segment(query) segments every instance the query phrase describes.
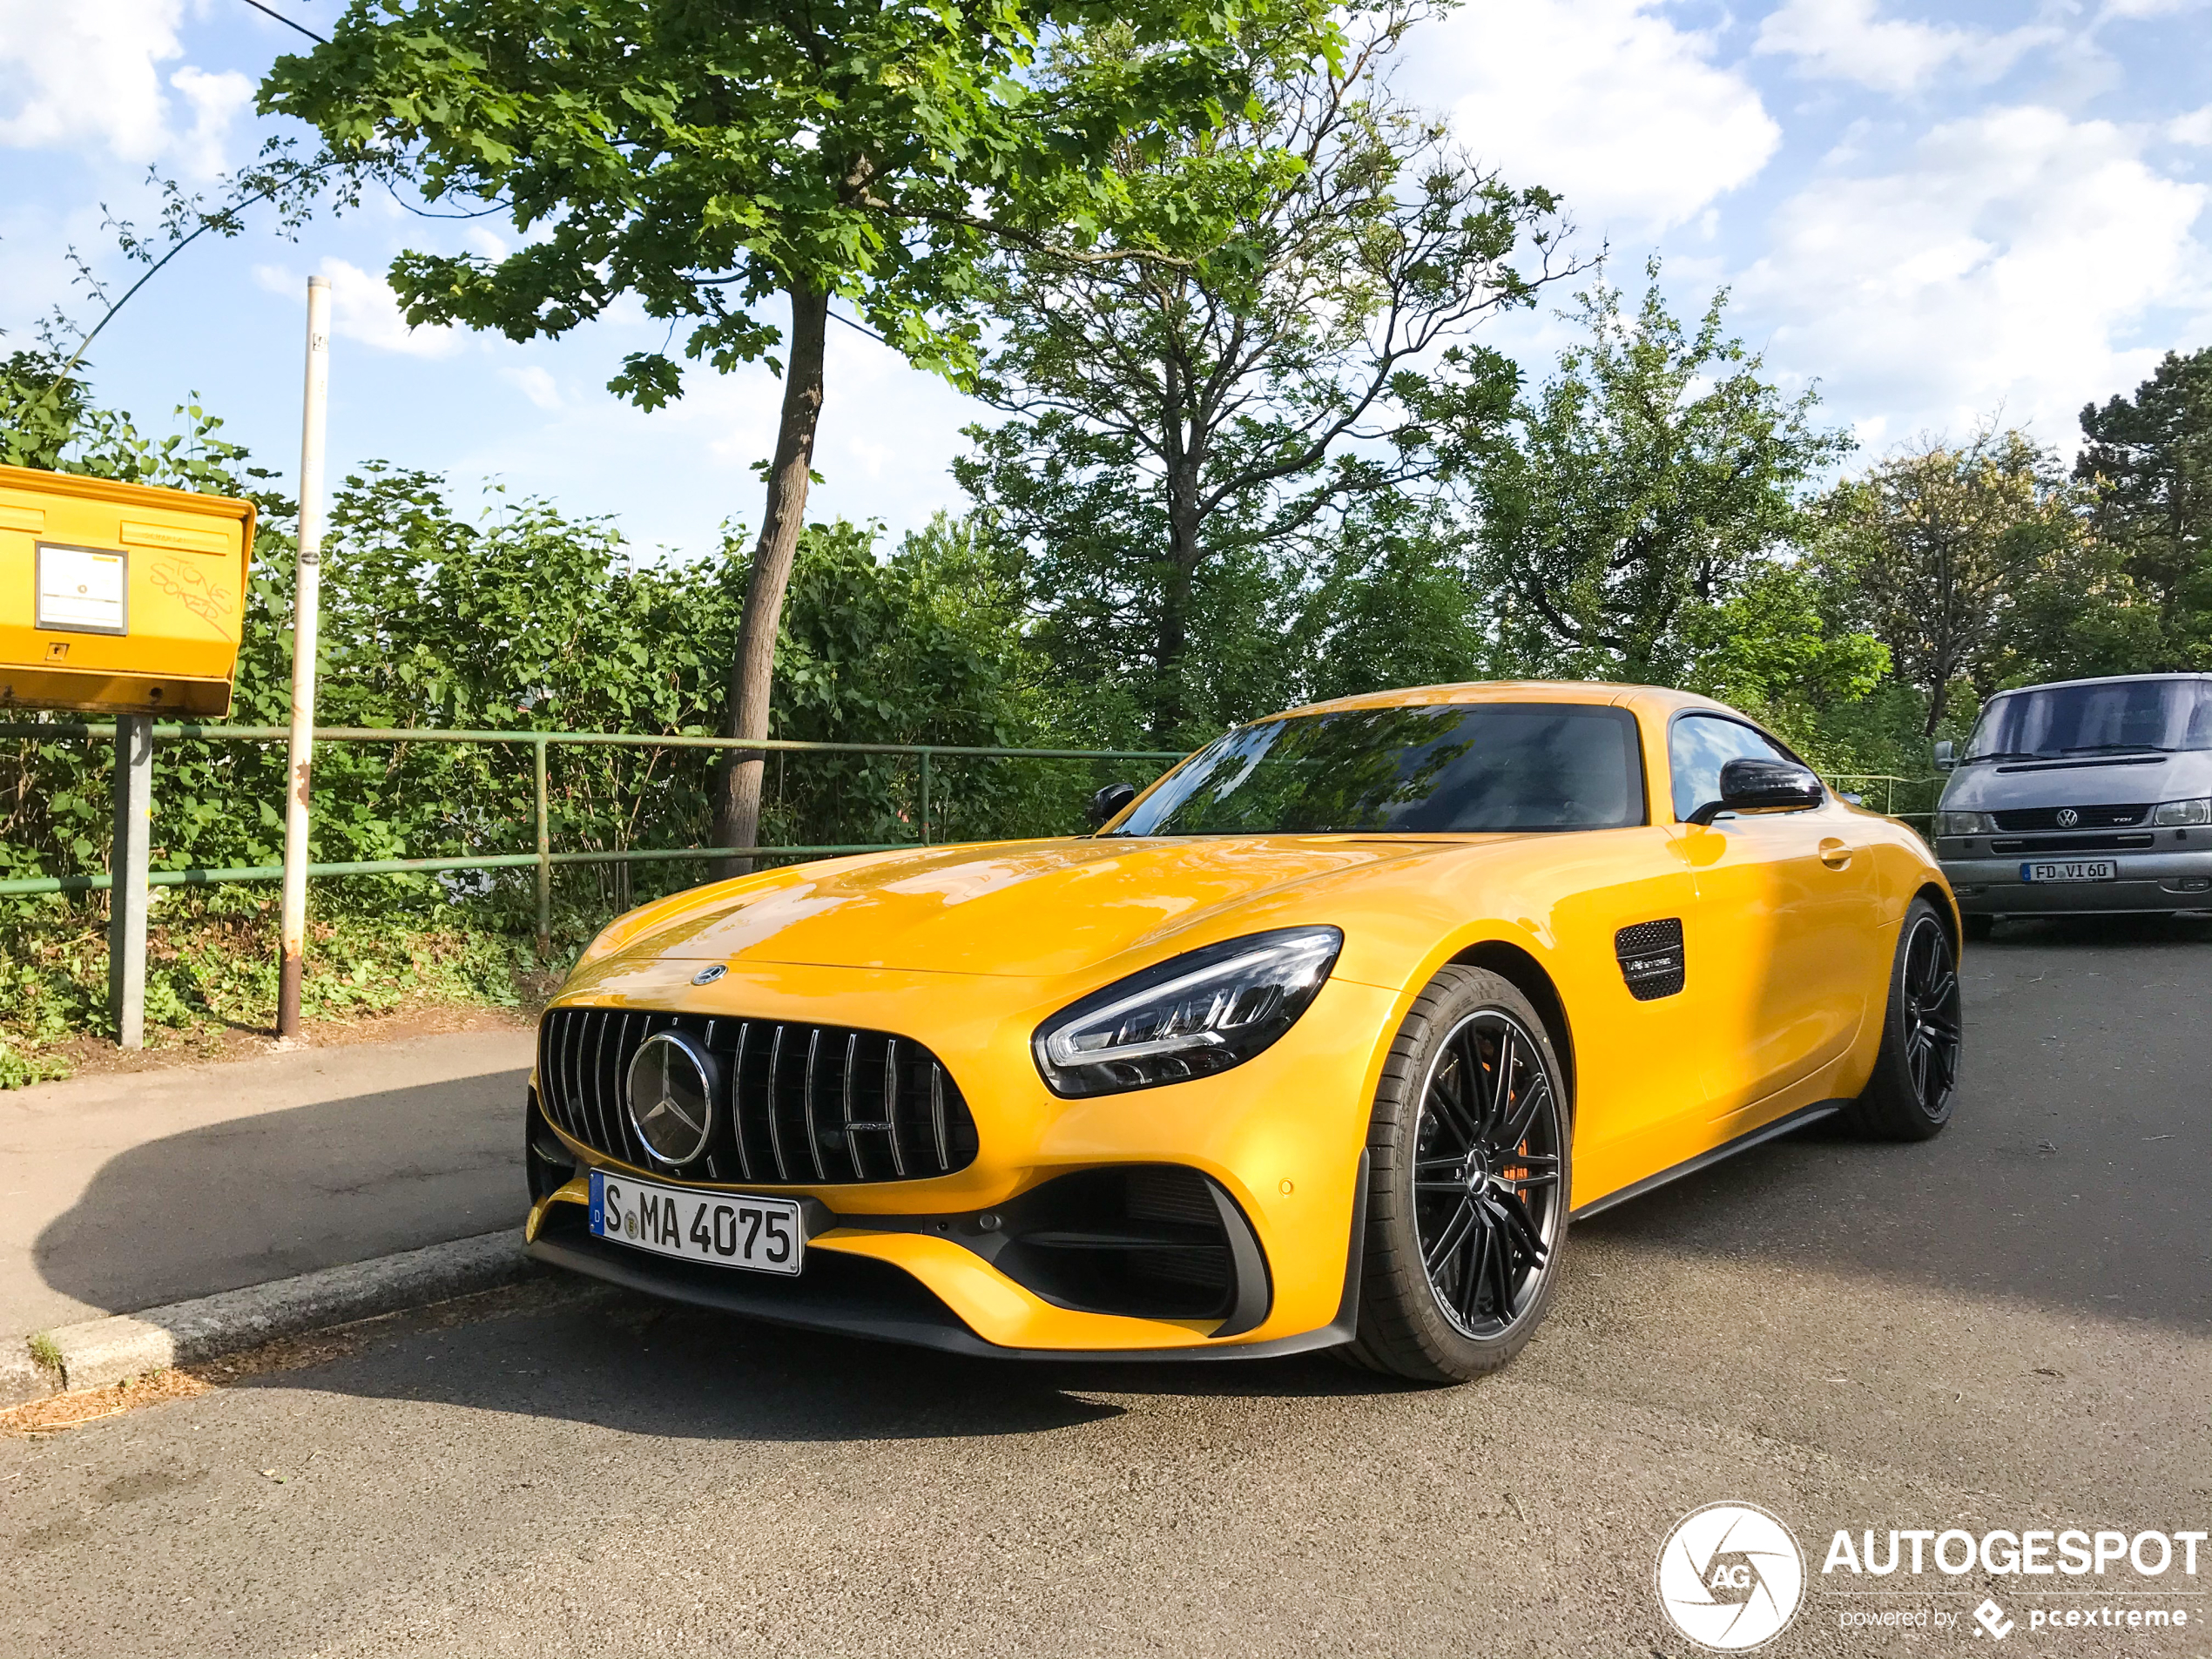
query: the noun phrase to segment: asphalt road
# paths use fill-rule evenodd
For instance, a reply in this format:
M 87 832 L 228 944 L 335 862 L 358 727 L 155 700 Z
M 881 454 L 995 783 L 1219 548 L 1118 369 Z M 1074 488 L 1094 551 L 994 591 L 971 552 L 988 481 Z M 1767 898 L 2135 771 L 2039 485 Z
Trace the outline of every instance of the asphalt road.
M 773 1332 L 609 1292 L 531 1290 L 383 1332 L 343 1356 L 44 1438 L 0 1442 L 0 1653 L 32 1655 L 521 1654 L 1683 1654 L 1653 1593 L 1654 1556 L 1677 1517 L 1715 1500 L 1748 1499 L 1783 1518 L 1811 1555 L 1805 1604 L 1770 1654 L 1922 1653 L 1977 1642 L 1970 1610 L 1991 1595 L 2015 1622 L 2006 1648 L 2073 1654 L 2212 1654 L 2212 1553 L 2137 1597 L 2033 1595 L 1985 1574 L 1841 1581 L 1817 1570 L 1834 1529 L 2212 1527 L 2212 928 L 2081 926 L 2012 930 L 1968 960 L 1969 1073 L 1951 1131 L 1925 1147 L 1865 1146 L 1812 1130 L 1576 1228 L 1568 1281 L 1544 1331 L 1506 1375 L 1465 1389 L 1401 1390 L 1318 1359 L 1210 1368 L 999 1366 Z M 2190 1629 L 2031 1630 L 2033 1607 L 2183 1608 Z M 1844 1615 L 1887 1608 L 1957 1617 L 1952 1631 L 1844 1630 Z

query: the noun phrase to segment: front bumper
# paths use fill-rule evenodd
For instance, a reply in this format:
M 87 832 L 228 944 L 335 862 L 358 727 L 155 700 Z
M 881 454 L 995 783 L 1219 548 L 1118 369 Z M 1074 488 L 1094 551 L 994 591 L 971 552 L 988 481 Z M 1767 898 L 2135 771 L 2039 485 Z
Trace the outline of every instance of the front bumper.
M 966 1167 L 934 1178 L 791 1185 L 685 1180 L 625 1163 L 561 1131 L 532 1102 L 530 1251 L 547 1262 L 656 1294 L 786 1324 L 997 1357 L 1166 1359 L 1257 1357 L 1334 1345 L 1352 1339 L 1366 1116 L 1399 999 L 1391 990 L 1332 980 L 1294 1028 L 1262 1055 L 1218 1076 L 1118 1096 L 1062 1100 L 1045 1090 L 1028 1051 L 1037 1014 L 1006 986 L 968 985 L 959 1019 L 914 1021 L 913 1003 L 954 989 L 944 975 L 872 975 L 863 994 L 847 974 L 788 967 L 736 987 L 742 968 L 706 993 L 654 997 L 658 1007 L 694 1011 L 718 993 L 752 1017 L 806 1016 L 912 1034 L 945 1063 L 974 1114 L 977 1153 Z M 1002 1247 L 1031 1231 L 1069 1231 L 1050 1196 L 1145 1168 L 1173 1171 L 1217 1194 L 1237 1271 L 1229 1305 L 1204 1313 L 1163 1306 L 1111 1312 Z M 796 1281 L 674 1261 L 592 1238 L 585 1223 L 589 1169 L 597 1166 L 700 1190 L 753 1191 L 802 1199 L 809 1213 L 806 1271 Z M 597 1001 L 588 991 L 562 1000 L 571 1005 Z
M 2203 849 L 2138 851 L 2064 850 L 1997 855 L 1940 857 L 1939 863 L 1964 914 L 2010 915 L 2212 912 L 2212 846 Z M 2092 882 L 2031 882 L 2021 880 L 2021 867 L 2028 862 L 2109 860 L 2118 867 L 2115 880 Z

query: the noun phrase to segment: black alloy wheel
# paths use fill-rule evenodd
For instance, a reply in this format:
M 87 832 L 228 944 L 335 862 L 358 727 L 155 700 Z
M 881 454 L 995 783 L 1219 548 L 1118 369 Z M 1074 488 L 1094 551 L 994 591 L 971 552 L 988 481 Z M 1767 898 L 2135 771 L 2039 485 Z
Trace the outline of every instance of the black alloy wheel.
M 1925 1140 L 1939 1134 L 1951 1116 L 1963 1050 L 1962 1000 L 1956 947 L 1945 919 L 1928 899 L 1916 897 L 1903 921 L 1892 970 L 1880 1048 L 1867 1088 L 1846 1109 L 1845 1121 L 1862 1134 L 1882 1139 Z
M 1950 1095 L 1956 1086 L 1961 1038 L 1959 981 L 1950 942 L 1939 920 L 1931 914 L 1917 918 L 1904 946 L 1904 974 L 1905 1054 L 1915 1096 L 1925 1114 L 1936 1118 L 1947 1111 Z
M 1536 1055 L 1534 1038 L 1503 1010 L 1484 1009 L 1467 1018 L 1447 1039 L 1422 1103 L 1413 1178 L 1415 1230 L 1431 1289 L 1450 1321 L 1470 1338 L 1492 1339 L 1501 1335 L 1528 1310 L 1555 1243 L 1561 1218 L 1555 1199 L 1561 1169 L 1554 1087 Z
M 1442 972 L 1410 1013 L 1386 1067 L 1370 1137 L 1369 1224 L 1358 1340 L 1349 1356 L 1372 1367 L 1424 1382 L 1461 1381 L 1500 1366 L 1524 1345 L 1548 1303 L 1565 1238 L 1569 1189 L 1568 1111 L 1558 1064 L 1542 1022 L 1515 987 L 1487 971 L 1450 967 Z

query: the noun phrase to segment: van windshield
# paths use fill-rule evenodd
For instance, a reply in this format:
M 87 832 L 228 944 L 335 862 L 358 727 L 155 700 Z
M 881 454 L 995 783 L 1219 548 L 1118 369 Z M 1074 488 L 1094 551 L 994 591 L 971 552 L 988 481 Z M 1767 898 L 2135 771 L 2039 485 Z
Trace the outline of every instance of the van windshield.
M 1993 700 L 1981 715 L 1963 759 L 1966 762 L 2013 759 L 2047 759 L 2107 753 L 2156 752 L 2212 748 L 2212 682 L 2193 679 L 2145 679 L 2062 685 L 2011 693 Z

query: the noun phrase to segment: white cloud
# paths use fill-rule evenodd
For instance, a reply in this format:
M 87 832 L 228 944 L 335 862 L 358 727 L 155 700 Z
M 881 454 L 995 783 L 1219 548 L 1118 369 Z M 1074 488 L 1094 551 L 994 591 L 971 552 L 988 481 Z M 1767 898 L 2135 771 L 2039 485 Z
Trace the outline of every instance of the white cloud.
M 2196 111 L 2173 119 L 2165 127 L 2165 136 L 2174 142 L 2199 146 L 2212 145 L 2212 105 L 2208 105 Z
M 2005 73 L 2027 50 L 2063 38 L 2060 30 L 2032 24 L 2000 33 L 1878 17 L 1876 0 L 1789 0 L 1763 22 L 1754 51 L 1794 57 L 1803 74 L 1845 80 L 1881 91 L 1903 94 L 1923 87 L 1940 71 L 1953 67 L 1972 84 L 1984 84 Z
M 2083 398 L 2134 378 L 2157 354 L 2123 344 L 2129 327 L 2154 309 L 2201 303 L 2202 250 L 2191 233 L 2212 190 L 2158 174 L 2140 158 L 2140 135 L 2105 121 L 2074 121 L 2053 109 L 2016 106 L 1939 125 L 1892 173 L 1819 178 L 1780 207 L 1770 227 L 1770 253 L 1753 265 L 1737 287 L 1747 306 L 1782 320 L 1772 336 L 1772 358 L 1824 375 L 1848 408 L 1885 411 L 1890 430 L 1965 426 L 2001 405 L 2009 418 L 2041 422 L 2048 437 L 2062 435 Z
M 1782 135 L 1755 91 L 1737 71 L 1714 64 L 1711 36 L 1676 27 L 1652 0 L 1524 0 L 1467 7 L 1418 33 L 1408 45 L 1405 85 L 1416 97 L 1449 108 L 1456 136 L 1516 184 L 1541 184 L 1562 192 L 1575 219 L 1588 229 L 1649 233 L 1692 219 L 1716 199 L 1754 178 L 1775 151 Z
M 563 401 L 554 376 L 544 368 L 534 366 L 508 367 L 501 371 L 502 376 L 517 388 L 532 404 L 542 410 L 556 411 L 563 408 Z
M 184 55 L 178 31 L 184 7 L 180 0 L 0 0 L 0 145 L 39 149 L 90 149 L 131 165 L 167 159 L 189 174 L 202 177 L 219 170 L 228 128 L 252 94 L 251 82 L 237 72 L 209 73 L 187 64 L 165 78 L 160 66 Z
M 319 270 L 331 282 L 332 334 L 381 350 L 428 358 L 445 357 L 462 348 L 464 342 L 457 329 L 445 326 L 411 327 L 401 314 L 399 302 L 385 280 L 340 258 L 325 258 Z M 254 270 L 255 281 L 270 293 L 299 297 L 304 293 L 304 280 L 287 268 L 258 265 Z

